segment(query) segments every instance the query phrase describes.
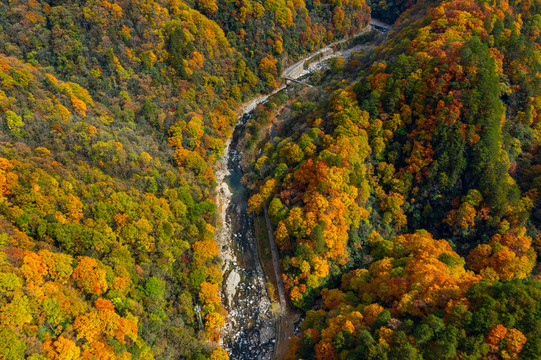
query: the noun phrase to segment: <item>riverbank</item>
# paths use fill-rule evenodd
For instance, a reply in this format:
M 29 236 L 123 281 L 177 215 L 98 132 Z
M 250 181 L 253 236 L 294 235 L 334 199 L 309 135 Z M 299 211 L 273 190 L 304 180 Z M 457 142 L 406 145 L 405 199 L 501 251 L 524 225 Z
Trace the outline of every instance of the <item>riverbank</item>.
M 260 265 L 255 238 L 253 219 L 247 212 L 247 194 L 241 183 L 242 173 L 240 162 L 241 157 L 237 148 L 239 138 L 243 132 L 246 121 L 241 117 L 237 125 L 232 138 L 226 148 L 226 155 L 220 161 L 217 173 L 218 187 L 217 205 L 221 224 L 215 235 L 223 259 L 222 270 L 223 275 L 222 296 L 224 306 L 228 313 L 227 321 L 222 330 L 223 346 L 229 353 L 231 359 L 243 360 L 254 359 L 270 359 L 274 350 L 275 335 L 274 317 L 272 316 L 270 299 L 266 296 L 265 277 Z
M 268 283 L 271 283 L 272 290 L 269 295 L 273 303 L 273 313 L 276 318 L 276 341 L 274 351 L 273 359 L 278 360 L 284 358 L 287 352 L 290 338 L 296 335 L 296 329 L 301 319 L 302 312 L 293 308 L 287 300 L 287 294 L 285 294 L 281 277 L 281 272 L 278 272 L 279 267 L 273 254 L 272 245 L 274 242 L 273 230 L 266 210 L 264 215 L 255 216 L 255 226 L 261 263 L 267 279 Z

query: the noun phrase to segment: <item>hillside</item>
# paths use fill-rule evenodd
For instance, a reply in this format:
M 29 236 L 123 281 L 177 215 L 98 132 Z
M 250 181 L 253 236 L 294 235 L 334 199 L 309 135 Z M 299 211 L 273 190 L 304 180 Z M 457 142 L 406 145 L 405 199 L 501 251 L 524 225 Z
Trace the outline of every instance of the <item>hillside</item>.
M 227 198 L 238 209 L 248 208 L 254 216 L 268 216 L 279 253 L 283 282 L 289 303 L 304 314 L 300 333 L 291 338 L 286 359 L 535 359 L 541 357 L 541 294 L 539 258 L 541 250 L 541 75 L 541 2 L 508 0 L 309 0 L 224 1 L 220 0 L 0 0 L 0 359 L 210 359 L 247 358 L 223 339 L 225 325 L 236 321 L 224 306 L 246 306 L 246 299 L 224 296 L 230 271 L 224 253 L 243 252 L 238 243 L 256 230 L 249 215 L 225 231 L 236 243 L 218 246 L 217 240 L 227 221 L 218 189 L 251 193 Z M 335 48 L 351 48 L 351 56 L 331 58 L 299 84 L 290 84 L 237 123 L 242 110 L 251 100 L 285 85 L 280 75 L 287 66 L 333 42 Z M 239 191 L 226 183 L 224 175 L 234 130 Z M 271 303 L 274 291 L 270 277 L 251 297 L 249 302 Z M 371 16 L 393 25 L 390 33 L 367 31 L 357 38 L 339 42 L 367 29 Z M 279 332 L 280 313 L 270 304 L 266 321 Z M 235 288 L 249 287 L 249 274 L 238 269 Z M 248 255 L 258 265 L 257 249 Z
M 329 42 L 360 30 L 370 20 L 369 9 L 362 0 L 349 3 L 260 2 L 170 1 L 20 1 L 0 1 L 0 220 L 1 225 L 0 288 L 0 357 L 4 359 L 92 359 L 179 359 L 222 359 L 228 356 L 219 346 L 220 329 L 227 316 L 220 299 L 221 261 L 214 237 L 216 217 L 214 168 L 236 121 L 235 111 L 243 101 L 279 85 L 278 75 L 282 65 Z
M 540 71 L 539 3 L 463 0 L 376 4 L 371 10 L 385 19 L 397 19 L 393 30 L 375 52 L 362 51 L 351 58 L 331 60 L 329 71 L 312 75 L 308 81 L 317 88 L 302 90 L 288 100 L 277 98 L 259 109 L 251 123 L 259 142 L 246 141 L 255 155 L 245 179 L 253 190 L 249 203 L 254 213 L 261 213 L 266 203 L 280 252 L 285 286 L 293 305 L 307 311 L 300 336 L 292 340 L 288 358 L 346 359 L 514 359 L 532 359 L 540 356 L 538 256 L 540 248 L 538 166 Z

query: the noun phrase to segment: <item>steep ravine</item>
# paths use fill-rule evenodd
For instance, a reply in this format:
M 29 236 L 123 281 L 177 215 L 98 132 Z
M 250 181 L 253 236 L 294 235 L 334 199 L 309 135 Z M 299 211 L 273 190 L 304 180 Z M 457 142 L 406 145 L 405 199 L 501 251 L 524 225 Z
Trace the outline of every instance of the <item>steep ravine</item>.
M 265 277 L 258 258 L 254 230 L 253 218 L 247 214 L 247 194 L 241 183 L 242 173 L 240 166 L 240 155 L 237 148 L 238 140 L 243 132 L 246 120 L 250 116 L 244 113 L 237 125 L 232 139 L 226 150 L 227 154 L 222 160 L 221 168 L 218 174 L 219 188 L 219 199 L 218 204 L 223 223 L 217 234 L 217 240 L 221 250 L 224 262 L 223 269 L 224 280 L 222 294 L 224 305 L 229 314 L 223 332 L 224 346 L 230 355 L 231 359 L 270 359 L 273 353 L 275 338 L 275 323 L 270 311 L 271 303 L 267 295 L 265 287 Z
M 247 212 L 247 191 L 241 183 L 242 171 L 240 163 L 241 159 L 237 146 L 251 113 L 257 105 L 265 101 L 272 95 L 282 90 L 284 86 L 270 94 L 260 96 L 245 104 L 239 117 L 232 136 L 226 144 L 225 155 L 219 160 L 217 174 L 217 204 L 220 217 L 220 225 L 217 230 L 216 237 L 223 261 L 222 271 L 224 279 L 222 289 L 222 297 L 224 306 L 228 312 L 226 323 L 222 331 L 223 344 L 232 359 L 271 359 L 274 348 L 275 338 L 275 321 L 270 311 L 271 303 L 265 288 L 265 276 L 258 258 L 257 245 L 255 237 L 253 219 Z
M 247 212 L 247 192 L 242 184 L 241 153 L 238 148 L 238 141 L 242 138 L 246 124 L 256 106 L 287 86 L 282 86 L 269 94 L 260 96 L 246 104 L 238 118 L 233 135 L 226 145 L 225 156 L 218 162 L 217 179 L 217 203 L 221 221 L 215 234 L 223 262 L 222 270 L 224 279 L 222 289 L 223 304 L 228 313 L 226 323 L 222 331 L 223 345 L 232 360 L 257 359 L 272 359 L 276 339 L 276 318 L 270 311 L 271 303 L 265 288 L 266 279 L 257 255 L 257 243 L 255 237 L 253 219 Z M 335 56 L 349 56 L 351 49 L 334 52 L 332 46 L 345 41 L 343 40 L 332 44 L 304 58 L 286 69 L 283 76 L 296 79 L 325 66 L 326 61 Z M 310 65 L 309 69 L 302 69 L 305 62 L 321 54 L 325 56 Z

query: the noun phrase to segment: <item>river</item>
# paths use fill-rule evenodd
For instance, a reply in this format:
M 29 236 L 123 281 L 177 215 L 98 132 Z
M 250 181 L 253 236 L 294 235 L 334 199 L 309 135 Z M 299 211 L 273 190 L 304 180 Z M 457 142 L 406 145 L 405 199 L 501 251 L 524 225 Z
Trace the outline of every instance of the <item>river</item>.
M 253 217 L 247 214 L 247 191 L 241 183 L 242 173 L 240 163 L 241 157 L 237 149 L 238 141 L 244 132 L 244 128 L 250 115 L 245 113 L 240 117 L 231 140 L 226 146 L 226 156 L 221 160 L 220 169 L 217 174 L 219 184 L 218 205 L 222 220 L 222 227 L 218 229 L 216 238 L 221 251 L 224 262 L 222 270 L 224 278 L 222 293 L 223 302 L 228 314 L 226 324 L 222 330 L 222 334 L 224 341 L 223 345 L 230 355 L 230 359 L 270 359 L 274 350 L 275 336 L 275 320 L 270 312 L 271 303 L 267 295 L 265 287 L 265 277 L 258 258 L 257 245 L 254 232 Z
M 220 221 L 215 237 L 223 260 L 222 270 L 224 279 L 222 289 L 222 300 L 228 315 L 225 326 L 222 330 L 223 345 L 232 360 L 272 359 L 276 340 L 276 325 L 277 317 L 270 312 L 271 304 L 265 288 L 265 276 L 258 258 L 257 244 L 254 231 L 253 217 L 247 214 L 247 193 L 242 183 L 241 154 L 238 148 L 238 143 L 252 112 L 258 104 L 263 103 L 271 96 L 284 89 L 285 85 L 268 94 L 260 96 L 245 104 L 238 118 L 232 138 L 226 143 L 225 156 L 220 159 L 216 175 L 218 184 L 217 189 L 217 203 Z M 337 56 L 350 56 L 352 48 L 335 52 L 332 47 L 348 39 L 335 42 L 307 56 L 284 70 L 282 77 L 297 79 L 323 67 L 330 58 Z M 321 54 L 325 55 L 311 64 L 308 69 L 304 69 L 304 63 Z

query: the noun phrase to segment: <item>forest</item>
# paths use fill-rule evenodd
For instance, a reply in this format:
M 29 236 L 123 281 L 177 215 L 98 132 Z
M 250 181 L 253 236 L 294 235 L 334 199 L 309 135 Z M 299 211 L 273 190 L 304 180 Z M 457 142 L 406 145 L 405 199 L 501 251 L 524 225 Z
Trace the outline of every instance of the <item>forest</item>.
M 538 255 L 541 249 L 538 142 L 540 138 L 541 61 L 539 29 L 541 17 L 539 2 L 463 0 L 372 3 L 372 15 L 394 22 L 394 30 L 374 52 L 363 51 L 331 63 L 329 71 L 311 75 L 310 80 L 318 90 L 301 90 L 290 98 L 277 97 L 257 110 L 244 146 L 254 154 L 245 179 L 253 194 L 248 203 L 256 215 L 267 208 L 280 252 L 284 283 L 292 304 L 306 312 L 301 334 L 291 340 L 287 359 L 533 359 L 541 356 Z
M 243 138 L 246 187 L 250 190 L 249 209 L 254 216 L 268 211 L 280 257 L 283 280 L 290 304 L 304 313 L 300 333 L 290 341 L 286 359 L 535 359 L 541 356 L 541 270 L 537 261 L 541 252 L 541 158 L 537 151 L 541 133 L 541 1 L 495 0 L 264 0 L 1 0 L 0 5 L 0 359 L 165 359 L 222 360 L 230 357 L 221 344 L 221 329 L 229 319 L 222 300 L 222 260 L 217 243 L 216 166 L 231 138 L 241 104 L 284 84 L 280 76 L 285 67 L 311 52 L 365 30 L 372 16 L 393 24 L 393 30 L 373 52 L 362 51 L 330 61 L 330 69 L 309 76 L 312 87 L 275 95 L 255 110 Z
M 277 85 L 282 63 L 364 27 L 371 15 L 365 2 L 304 4 L 281 1 L 228 3 L 142 0 L 126 1 L 0 1 L 0 192 L 1 245 L 0 265 L 0 358 L 5 359 L 131 359 L 210 359 L 227 359 L 227 353 L 217 345 L 226 314 L 218 297 L 222 278 L 218 248 L 214 240 L 216 220 L 214 163 L 223 153 L 225 140 L 231 135 L 236 109 L 243 100 Z M 195 312 L 195 306 L 201 307 L 201 323 Z

